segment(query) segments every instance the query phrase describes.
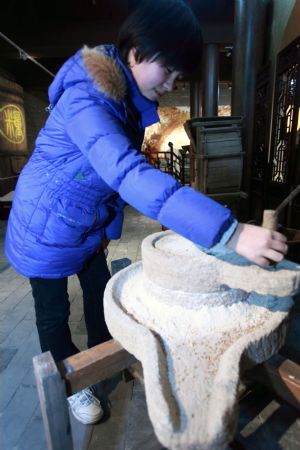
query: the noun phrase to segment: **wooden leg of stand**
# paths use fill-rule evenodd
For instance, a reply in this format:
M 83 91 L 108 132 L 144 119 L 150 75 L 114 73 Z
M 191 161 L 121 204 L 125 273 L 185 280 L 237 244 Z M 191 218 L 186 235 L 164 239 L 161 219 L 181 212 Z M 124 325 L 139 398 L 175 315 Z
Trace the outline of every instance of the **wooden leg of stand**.
M 62 379 L 50 352 L 45 352 L 33 358 L 33 364 L 42 415 L 48 450 L 73 450 L 73 446 L 71 428 L 64 380 Z

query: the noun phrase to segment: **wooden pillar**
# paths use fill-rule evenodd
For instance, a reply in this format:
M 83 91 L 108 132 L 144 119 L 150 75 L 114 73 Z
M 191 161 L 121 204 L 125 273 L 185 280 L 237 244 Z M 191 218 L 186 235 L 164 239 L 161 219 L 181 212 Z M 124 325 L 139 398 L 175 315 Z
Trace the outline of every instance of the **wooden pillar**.
M 205 45 L 204 49 L 203 60 L 203 84 L 202 107 L 202 117 L 213 116 L 218 116 L 218 98 L 219 66 L 219 48 L 218 44 L 214 44 L 210 43 Z
M 201 116 L 201 85 L 200 80 L 192 80 L 190 83 L 190 118 L 197 117 Z
M 243 176 L 243 189 L 249 193 L 251 181 L 252 149 L 254 113 L 255 87 L 257 73 L 260 68 L 262 61 L 265 38 L 264 34 L 266 14 L 268 0 L 235 0 L 235 17 L 234 32 L 233 63 L 232 108 L 232 115 L 237 116 L 242 116 L 244 120 L 243 149 L 245 152 Z

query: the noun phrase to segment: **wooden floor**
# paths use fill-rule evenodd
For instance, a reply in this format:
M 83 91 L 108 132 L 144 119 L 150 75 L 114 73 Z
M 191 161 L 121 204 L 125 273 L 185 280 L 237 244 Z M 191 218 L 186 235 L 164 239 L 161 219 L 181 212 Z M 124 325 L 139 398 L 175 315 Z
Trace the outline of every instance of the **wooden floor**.
M 17 274 L 9 265 L 4 256 L 3 246 L 6 222 L 2 221 L 0 225 L 0 414 L 0 450 L 45 450 L 46 446 L 32 366 L 32 357 L 40 353 L 30 286 L 27 279 Z M 71 417 L 76 450 L 161 450 L 162 446 L 155 437 L 151 423 L 148 417 L 143 386 L 137 381 L 125 382 L 118 374 L 114 379 L 108 380 L 99 388 L 99 393 L 104 404 L 106 415 L 99 424 L 92 426 L 84 426 Z M 295 410 L 278 402 L 262 388 L 258 387 L 240 403 L 240 414 L 236 439 L 244 449 L 263 450 L 298 450 L 300 439 L 300 420 Z M 110 244 L 108 262 L 129 258 L 133 262 L 140 259 L 140 243 L 145 236 L 161 229 L 159 224 L 141 215 L 127 207 L 124 231 L 121 239 Z M 69 278 L 69 289 L 71 305 L 70 324 L 75 343 L 81 349 L 86 349 L 86 338 L 83 318 L 81 290 L 76 276 Z M 299 361 L 300 335 L 300 310 L 298 301 L 293 330 L 289 338 L 288 352 Z

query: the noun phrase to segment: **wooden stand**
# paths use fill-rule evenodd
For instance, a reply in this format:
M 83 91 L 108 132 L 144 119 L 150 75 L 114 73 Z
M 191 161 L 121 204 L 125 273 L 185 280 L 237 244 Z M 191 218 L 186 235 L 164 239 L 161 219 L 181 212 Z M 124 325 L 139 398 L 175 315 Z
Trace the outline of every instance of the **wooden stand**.
M 46 352 L 33 358 L 33 364 L 45 432 L 48 450 L 73 450 L 73 445 L 68 407 L 67 396 L 71 395 L 86 387 L 108 378 L 127 368 L 133 376 L 142 379 L 142 365 L 116 341 L 112 340 L 70 357 L 56 365 L 50 352 Z M 276 395 L 300 411 L 300 366 L 281 356 L 277 355 L 250 372 L 251 377 L 272 389 Z

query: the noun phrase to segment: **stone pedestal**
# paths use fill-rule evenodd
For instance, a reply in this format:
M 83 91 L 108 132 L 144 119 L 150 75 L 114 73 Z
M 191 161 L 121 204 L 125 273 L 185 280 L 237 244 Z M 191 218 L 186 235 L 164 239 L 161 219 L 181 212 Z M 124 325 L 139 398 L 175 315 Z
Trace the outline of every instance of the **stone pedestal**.
M 143 366 L 147 403 L 150 417 L 156 434 L 161 443 L 169 449 L 188 450 L 225 449 L 234 434 L 237 415 L 237 389 L 241 373 L 244 369 L 270 358 L 284 343 L 290 309 L 293 304 L 291 296 L 299 290 L 300 280 L 300 267 L 287 260 L 269 269 L 260 268 L 222 246 L 217 246 L 208 254 L 191 242 L 171 232 L 161 232 L 149 236 L 144 240 L 142 248 L 142 261 L 134 264 L 116 274 L 108 284 L 105 294 L 105 314 L 108 327 L 112 335 L 127 350 L 140 360 Z

